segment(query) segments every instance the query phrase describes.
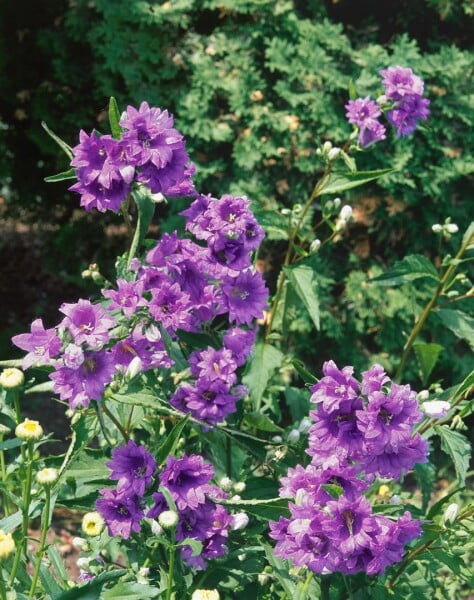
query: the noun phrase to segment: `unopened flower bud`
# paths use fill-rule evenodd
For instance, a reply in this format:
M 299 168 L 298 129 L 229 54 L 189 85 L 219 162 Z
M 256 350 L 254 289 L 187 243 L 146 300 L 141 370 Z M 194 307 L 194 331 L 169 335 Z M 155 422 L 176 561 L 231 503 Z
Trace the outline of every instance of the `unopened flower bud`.
M 153 203 L 158 204 L 165 202 L 166 202 L 166 198 L 165 197 L 162 193 L 158 192 L 159 193 L 151 194 L 150 196 Z
M 424 402 L 424 401 L 428 400 L 429 396 L 429 391 L 425 389 L 418 392 L 417 396 L 417 400 L 420 402 Z
M 398 505 L 402 504 L 402 501 L 400 495 L 396 494 L 394 494 L 390 499 L 389 503 L 392 505 Z
M 165 510 L 159 514 L 158 519 L 159 524 L 165 529 L 169 529 L 175 527 L 177 524 L 179 519 L 178 515 L 175 511 L 169 510 Z
M 280 211 L 282 215 L 286 216 L 290 214 L 291 214 L 291 210 L 287 208 L 282 208 L 284 209 L 280 209 L 282 210 Z
M 101 514 L 95 511 L 84 514 L 82 521 L 82 529 L 85 534 L 91 537 L 99 536 L 103 530 L 105 526 L 105 522 Z
M 7 533 L 0 529 L 0 564 L 4 560 L 8 558 L 15 550 L 15 544 L 11 534 Z
M 16 368 L 5 368 L 0 375 L 0 384 L 3 388 L 8 389 L 13 389 L 21 386 L 24 382 L 24 375 L 22 371 Z
M 323 152 L 323 153 L 327 154 L 332 148 L 333 147 L 331 142 L 330 141 L 325 141 L 322 148 Z
M 308 431 L 312 424 L 312 420 L 308 417 L 304 417 L 301 421 L 299 426 L 299 430 L 301 433 L 305 433 Z
M 90 563 L 93 558 L 91 557 L 79 557 L 77 560 L 77 566 L 79 569 L 87 571 Z
M 221 489 L 227 492 L 231 490 L 232 488 L 232 480 L 228 477 L 222 477 L 219 482 L 219 487 L 221 487 Z
M 421 403 L 422 409 L 428 417 L 432 418 L 437 419 L 445 417 L 449 410 L 451 406 L 449 402 L 446 401 L 436 400 Z
M 220 600 L 219 592 L 215 589 L 210 590 L 208 589 L 196 589 L 193 593 L 190 600 Z
M 271 438 L 274 443 L 281 444 L 283 440 L 281 436 L 280 435 L 276 435 Z
M 72 543 L 73 547 L 80 551 L 82 551 L 88 549 L 89 545 L 86 539 L 77 536 L 72 539 Z
M 312 253 L 316 253 L 319 249 L 321 246 L 321 240 L 316 238 L 311 244 L 310 247 L 310 252 Z
M 163 529 L 157 520 L 151 519 L 149 521 L 152 533 L 156 536 L 159 536 L 163 534 Z
M 41 485 L 45 487 L 49 487 L 58 480 L 58 470 L 54 468 L 45 468 L 41 470 L 36 474 L 36 481 Z
M 146 339 L 150 342 L 156 342 L 160 341 L 162 336 L 161 335 L 159 328 L 155 325 L 151 324 L 147 329 L 145 333 L 145 335 Z
M 432 227 L 432 231 L 437 234 L 442 232 L 443 228 L 441 224 L 434 224 Z
M 148 567 L 141 567 L 138 572 L 138 575 L 142 578 L 146 578 L 149 576 L 150 572 L 150 568 Z
M 451 234 L 454 234 L 458 232 L 459 230 L 459 228 L 457 224 L 453 223 L 446 223 L 444 227 L 447 232 Z
M 341 152 L 341 149 L 338 147 L 333 147 L 328 153 L 328 159 L 329 161 L 333 161 L 337 159 L 339 156 Z
M 344 205 L 341 209 L 339 216 L 340 219 L 346 222 L 350 220 L 352 216 L 352 207 L 348 205 Z
M 238 493 L 242 493 L 246 488 L 246 486 L 245 482 L 241 481 L 240 482 L 236 482 L 233 486 L 234 490 Z
M 234 530 L 239 530 L 243 529 L 248 525 L 249 519 L 248 515 L 244 512 L 241 512 L 236 514 L 232 515 L 231 525 L 231 529 Z
M 230 502 L 233 503 L 237 503 L 241 501 L 242 499 L 240 495 L 236 494 L 235 494 L 228 498 L 229 503 Z
M 449 525 L 453 524 L 457 517 L 459 512 L 459 508 L 458 504 L 454 503 L 451 503 L 446 509 L 443 516 L 443 521 L 444 525 Z
M 18 424 L 15 430 L 15 436 L 24 441 L 39 441 L 43 436 L 43 430 L 41 426 L 38 421 L 32 420 L 26 418 L 22 423 Z
M 341 206 L 342 202 L 341 198 L 337 197 L 332 201 L 333 203 L 334 208 L 336 211 L 339 210 L 340 206 Z
M 125 380 L 130 381 L 140 373 L 142 369 L 142 361 L 139 356 L 135 356 L 129 364 L 125 373 Z
M 299 441 L 300 437 L 300 431 L 297 429 L 293 429 L 288 433 L 287 440 L 290 444 L 295 444 Z
M 379 106 L 384 106 L 386 103 L 387 105 L 388 100 L 387 96 L 385 94 L 381 94 L 383 95 L 378 96 L 376 100 L 376 101 Z

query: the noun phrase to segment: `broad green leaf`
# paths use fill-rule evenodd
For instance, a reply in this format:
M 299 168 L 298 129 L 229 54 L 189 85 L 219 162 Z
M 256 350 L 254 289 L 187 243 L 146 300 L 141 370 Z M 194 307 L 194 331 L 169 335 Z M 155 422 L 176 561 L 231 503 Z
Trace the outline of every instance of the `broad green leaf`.
M 418 361 L 421 373 L 421 377 L 423 385 L 427 384 L 430 375 L 437 361 L 441 351 L 443 350 L 443 346 L 433 343 L 416 342 L 413 347 L 416 356 Z
M 243 500 L 235 501 L 231 499 L 228 501 L 224 501 L 216 500 L 217 502 L 236 509 L 241 510 L 258 517 L 267 520 L 273 520 L 278 521 L 280 516 L 288 517 L 290 514 L 288 506 L 288 499 L 278 498 L 264 500 Z
M 61 588 L 56 581 L 52 575 L 48 567 L 42 562 L 39 573 L 40 577 L 41 583 L 48 597 L 54 597 L 54 595 L 61 592 Z M 35 556 L 33 560 L 36 567 L 37 557 Z
M 110 97 L 108 111 L 109 122 L 112 135 L 112 137 L 119 140 L 121 138 L 122 130 L 119 123 L 121 117 L 115 97 Z
M 56 575 L 56 577 L 60 579 L 63 584 L 67 583 L 69 579 L 68 573 L 67 573 L 63 557 L 61 557 L 57 548 L 53 543 L 48 547 L 47 554 Z
M 116 569 L 116 570 L 103 573 L 100 574 L 87 583 L 62 592 L 51 597 L 51 600 L 97 600 L 103 597 L 100 593 L 104 585 L 108 582 L 118 579 L 128 573 L 126 569 Z
M 472 579 L 472 571 L 468 569 L 465 562 L 461 556 L 454 554 L 443 548 L 429 548 L 429 552 L 441 565 L 446 566 L 454 573 L 458 576 L 466 580 Z
M 162 444 L 160 445 L 155 454 L 155 458 L 158 465 L 162 465 L 168 456 L 173 454 L 177 444 L 187 423 L 189 419 L 189 414 L 179 422 L 175 425 Z
M 430 508 L 426 516 L 428 523 L 422 527 L 425 532 L 432 532 L 437 535 L 433 536 L 436 537 L 442 532 L 442 528 L 438 524 L 434 523 L 430 524 L 429 521 L 431 521 L 437 516 L 444 512 L 446 506 L 453 496 L 459 492 L 459 489 L 456 488 L 435 502 Z
M 433 487 L 436 481 L 436 469 L 432 463 L 416 463 L 414 469 L 416 478 L 422 494 L 422 510 L 425 511 L 431 499 L 433 491 Z
M 23 443 L 21 439 L 15 438 L 14 438 L 6 440 L 0 442 L 0 451 L 8 450 L 19 446 Z
M 142 392 L 124 393 L 112 394 L 111 398 L 115 401 L 120 403 L 134 406 L 138 405 L 147 408 L 157 409 L 160 405 L 160 400 L 158 396 L 148 391 L 145 390 Z
M 9 360 L 6 360 L 0 361 L 0 367 L 11 368 L 21 368 L 23 361 L 23 359 L 13 359 Z
M 459 310 L 449 309 L 441 309 L 435 312 L 435 313 L 439 319 L 440 319 L 444 326 L 451 330 L 457 337 L 463 339 L 468 343 L 472 350 L 474 350 L 474 318 Z
M 140 599 L 153 598 L 157 598 L 159 593 L 159 589 L 153 586 L 136 582 L 126 582 L 124 583 L 119 583 L 111 589 L 105 591 L 101 596 L 101 600 L 130 600 L 133 598 Z
M 68 170 L 58 173 L 54 175 L 45 177 L 43 181 L 50 183 L 66 180 L 76 179 L 77 178 L 75 169 L 73 168 L 68 169 Z
M 330 174 L 318 195 L 329 194 L 336 194 L 365 184 L 380 178 L 392 172 L 395 169 L 386 169 L 362 172 L 346 172 L 342 173 L 338 172 L 334 172 Z
M 272 568 L 272 575 L 276 578 L 283 589 L 287 598 L 295 598 L 297 592 L 297 588 L 294 581 L 294 576 L 290 575 L 290 570 L 292 566 L 289 560 L 285 561 L 274 555 L 274 550 L 270 545 L 262 544 L 265 550 L 266 556 L 269 563 Z
M 439 275 L 434 266 L 424 255 L 414 254 L 405 257 L 402 261 L 397 261 L 393 267 L 381 275 L 369 280 L 369 283 L 377 285 L 394 286 L 413 281 L 418 279 L 427 277 L 439 282 Z
M 169 334 L 163 326 L 159 322 L 159 327 L 163 343 L 166 351 L 171 359 L 174 361 L 175 365 L 179 371 L 183 371 L 187 369 L 189 365 L 180 348 L 178 344 L 173 340 L 171 338 Z
M 315 270 L 308 265 L 301 264 L 294 267 L 288 267 L 284 269 L 288 279 L 306 308 L 317 330 L 320 328 L 320 321 L 319 302 L 315 288 Z
M 49 128 L 45 122 L 42 122 L 41 124 L 43 128 L 48 134 L 59 146 L 65 153 L 71 161 L 73 158 L 73 153 L 71 147 L 58 136 Z
M 253 427 L 262 431 L 271 432 L 281 432 L 282 428 L 277 425 L 266 415 L 260 412 L 254 411 L 255 412 L 245 413 L 244 417 L 244 421 L 249 425 Z
M 466 437 L 462 434 L 456 431 L 450 429 L 446 426 L 435 426 L 435 430 L 441 438 L 441 449 L 450 456 L 454 464 L 456 472 L 458 484 L 462 488 L 465 484 L 465 479 L 469 466 L 469 462 L 471 454 L 471 447 Z
M 260 409 L 262 398 L 272 373 L 280 366 L 283 359 L 283 355 L 281 351 L 269 344 L 262 342 L 257 342 L 253 355 L 249 363 L 245 374 L 242 379 L 244 384 L 249 388 L 249 393 L 254 405 L 256 412 Z

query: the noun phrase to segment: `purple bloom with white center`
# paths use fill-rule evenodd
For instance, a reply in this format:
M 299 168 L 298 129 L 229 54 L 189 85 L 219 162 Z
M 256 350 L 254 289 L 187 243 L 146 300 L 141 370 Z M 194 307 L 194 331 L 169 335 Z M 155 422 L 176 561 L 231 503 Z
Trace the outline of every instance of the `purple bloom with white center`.
M 174 188 L 190 177 L 185 173 L 189 162 L 189 158 L 185 150 L 185 142 L 180 132 L 173 127 L 174 123 L 173 118 L 166 110 L 150 107 L 146 102 L 142 102 L 138 110 L 131 106 L 128 106 L 120 121 L 120 125 L 125 131 L 122 138 L 128 149 L 134 162 L 138 168 L 137 180 L 146 184 L 153 193 L 166 193 L 169 188 Z
M 96 352 L 84 352 L 84 361 L 76 368 L 71 368 L 60 364 L 56 365 L 56 370 L 48 376 L 54 381 L 54 391 L 59 394 L 61 400 L 67 400 L 70 406 L 73 410 L 79 406 L 88 406 L 90 400 L 100 400 L 104 391 L 106 385 L 112 381 L 116 369 L 109 353 L 103 350 Z
M 159 476 L 161 484 L 169 490 L 179 510 L 187 508 L 196 509 L 205 502 L 205 495 L 212 490 L 213 486 L 208 483 L 214 475 L 213 466 L 204 462 L 202 457 L 198 455 L 189 455 L 178 459 L 172 456 L 168 457 L 165 467 Z
M 250 325 L 254 319 L 263 318 L 263 310 L 267 306 L 268 292 L 260 272 L 248 270 L 240 273 L 234 278 L 229 277 L 222 287 L 222 291 L 224 295 L 226 308 L 229 313 L 229 319 L 237 325 L 245 324 Z
M 321 380 L 310 388 L 312 394 L 310 401 L 319 405 L 326 411 L 330 412 L 338 409 L 341 403 L 350 400 L 357 398 L 359 393 L 359 383 L 353 376 L 354 369 L 350 366 L 346 366 L 342 370 L 338 368 L 334 361 L 330 360 L 325 362 L 322 369 L 324 375 Z
M 113 537 L 119 535 L 125 539 L 128 539 L 133 531 L 140 532 L 140 522 L 144 516 L 143 510 L 139 498 L 135 495 L 113 489 L 100 489 L 101 496 L 96 502 L 96 509 L 102 516 L 107 524 L 109 535 Z
M 192 305 L 189 295 L 183 292 L 179 284 L 164 279 L 160 287 L 151 289 L 152 297 L 148 304 L 148 309 L 155 320 L 160 322 L 164 328 L 172 332 L 178 329 L 191 330 L 192 317 L 191 313 Z
M 103 290 L 102 295 L 111 300 L 109 307 L 109 309 L 120 309 L 127 317 L 131 317 L 136 312 L 137 308 L 142 306 L 146 303 L 142 296 L 144 285 L 143 281 L 129 282 L 120 278 L 117 281 L 117 290 Z
M 347 109 L 346 116 L 349 122 L 356 125 L 361 128 L 365 127 L 367 122 L 377 119 L 381 114 L 380 108 L 374 100 L 373 100 L 368 96 L 364 98 L 358 98 L 355 100 L 351 100 L 344 106 Z
M 399 66 L 395 66 L 380 71 L 382 78 L 382 84 L 385 89 L 385 95 L 389 98 L 397 101 L 407 96 L 417 95 L 422 96 L 424 89 L 424 84 L 420 77 L 415 76 L 411 68 L 406 68 Z
M 185 383 L 179 387 L 169 400 L 171 405 L 182 412 L 189 413 L 195 418 L 213 424 L 223 422 L 227 416 L 235 411 L 236 402 L 248 392 L 245 386 L 235 386 L 231 391 L 225 383 L 217 381 L 211 383 L 201 378 L 194 386 L 188 383 Z
M 156 462 L 151 454 L 144 445 L 137 445 L 133 440 L 129 440 L 127 444 L 120 447 L 112 451 L 112 460 L 105 464 L 111 469 L 110 479 L 118 480 L 117 491 L 131 493 L 139 496 L 143 496 L 146 488 L 151 482 L 156 466 Z
M 387 118 L 392 125 L 394 125 L 397 131 L 397 136 L 400 137 L 411 135 L 416 128 L 420 120 L 426 120 L 430 113 L 429 107 L 430 103 L 428 99 L 413 95 L 415 96 L 406 96 L 396 104 L 396 107 L 387 112 Z
M 89 300 L 80 299 L 78 302 L 73 304 L 63 303 L 59 310 L 66 315 L 60 325 L 68 329 L 77 345 L 86 344 L 92 349 L 98 349 L 108 342 L 109 338 L 109 330 L 116 324 L 114 319 L 99 305 L 93 305 Z
M 12 342 L 21 349 L 28 352 L 23 359 L 22 366 L 24 370 L 33 365 L 47 365 L 51 364 L 52 359 L 58 355 L 61 349 L 61 341 L 57 335 L 56 328 L 45 329 L 41 318 L 33 321 L 30 329 L 31 333 L 20 334 L 12 337 Z
M 255 342 L 257 332 L 256 328 L 247 330 L 235 327 L 237 328 L 232 328 L 226 331 L 223 338 L 224 346 L 232 352 L 233 357 L 236 362 L 237 366 L 242 366 L 250 355 L 252 353 Z
M 326 506 L 331 518 L 323 524 L 323 530 L 326 534 L 338 548 L 343 555 L 351 555 L 361 550 L 370 546 L 371 538 L 371 534 L 373 527 L 372 518 L 372 509 L 370 503 L 362 496 L 354 500 L 350 500 L 342 496 L 337 500 L 332 500 L 327 502 Z

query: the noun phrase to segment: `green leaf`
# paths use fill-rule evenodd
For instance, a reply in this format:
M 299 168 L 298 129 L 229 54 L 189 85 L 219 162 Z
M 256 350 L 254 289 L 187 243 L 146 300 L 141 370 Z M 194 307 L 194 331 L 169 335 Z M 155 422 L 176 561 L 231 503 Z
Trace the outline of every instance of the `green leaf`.
M 41 124 L 43 128 L 48 134 L 59 146 L 63 150 L 70 160 L 74 159 L 73 158 L 73 153 L 71 147 L 58 136 L 49 128 L 45 122 L 42 122 Z
M 394 171 L 394 169 L 390 168 L 386 169 L 362 172 L 334 172 L 330 174 L 318 195 L 329 194 L 336 194 L 365 184 L 380 178 Z
M 290 513 L 288 506 L 288 500 L 281 498 L 255 500 L 242 500 L 234 501 L 231 497 L 230 501 L 216 500 L 216 502 L 223 504 L 228 507 L 232 507 L 239 510 L 242 510 L 255 516 L 267 520 L 273 520 L 278 521 L 279 517 L 282 516 L 288 517 Z
M 435 430 L 441 438 L 441 449 L 450 456 L 454 464 L 457 476 L 458 485 L 462 488 L 465 484 L 465 480 L 468 469 L 471 452 L 471 447 L 468 441 L 464 435 L 456 431 L 454 431 L 443 425 L 444 426 L 435 426 Z
M 253 355 L 248 364 L 247 370 L 242 379 L 243 383 L 247 386 L 256 411 L 260 409 L 262 398 L 269 380 L 274 370 L 280 366 L 283 359 L 283 355 L 281 351 L 269 344 L 262 342 L 257 342 Z
M 158 465 L 162 465 L 168 456 L 173 454 L 184 429 L 187 424 L 189 420 L 189 413 L 185 418 L 175 425 L 163 443 L 160 445 L 155 454 L 155 458 Z
M 287 598 L 295 598 L 297 592 L 297 588 L 294 582 L 294 577 L 290 573 L 291 565 L 290 561 L 284 561 L 275 555 L 272 547 L 266 544 L 262 544 L 264 548 L 268 562 L 272 568 L 272 575 L 276 578 L 283 589 Z
M 427 384 L 430 375 L 437 361 L 441 351 L 443 350 L 443 346 L 433 343 L 416 342 L 413 347 L 416 356 L 418 361 L 421 373 L 421 377 L 423 385 Z
M 333 498 L 337 499 L 342 495 L 344 491 L 342 487 L 336 484 L 322 484 L 321 487 L 322 488 Z
M 45 177 L 44 181 L 49 183 L 62 181 L 65 180 L 77 179 L 75 168 L 71 168 L 66 171 L 61 172 L 54 175 Z
M 416 478 L 422 494 L 422 510 L 425 511 L 430 501 L 436 479 L 436 469 L 432 463 L 416 463 L 414 469 Z
M 471 394 L 471 399 L 470 400 L 467 405 L 463 407 L 459 414 L 460 417 L 463 418 L 474 412 L 474 397 L 472 397 L 472 394 L 474 390 L 474 369 L 464 380 L 459 386 L 456 390 L 453 396 L 452 401 L 453 403 L 464 396 Z
M 113 138 L 117 139 L 121 139 L 122 131 L 119 122 L 121 117 L 119 109 L 116 101 L 114 97 L 110 97 L 108 111 L 109 122 L 112 135 Z
M 351 100 L 355 100 L 359 97 L 358 96 L 354 81 L 351 79 L 350 78 L 349 85 L 349 99 Z
M 171 338 L 169 334 L 160 322 L 158 325 L 160 330 L 160 332 L 165 349 L 171 359 L 173 360 L 176 367 L 179 371 L 183 371 L 187 369 L 189 365 L 179 345 Z
M 138 216 L 137 225 L 132 242 L 128 259 L 128 267 L 139 249 L 147 233 L 153 217 L 155 209 L 155 204 L 153 201 L 151 193 L 147 187 L 140 185 L 131 192 L 137 206 Z
M 145 390 L 142 392 L 126 393 L 122 393 L 112 394 L 111 398 L 119 403 L 124 404 L 135 406 L 138 405 L 143 407 L 148 408 L 156 409 L 160 407 L 160 401 L 159 397 L 152 393 Z
M 99 600 L 101 590 L 105 583 L 112 581 L 121 577 L 127 573 L 127 569 L 117 569 L 113 571 L 103 573 L 97 576 L 92 580 L 85 584 L 51 596 L 51 600 Z
M 442 565 L 446 566 L 459 577 L 468 580 L 472 577 L 471 571 L 467 568 L 462 556 L 457 555 L 449 552 L 443 548 L 429 548 L 429 553 Z
M 311 373 L 307 370 L 303 362 L 299 359 L 294 358 L 291 362 L 306 384 L 313 384 L 317 383 L 318 379 Z
M 284 268 L 286 274 L 291 284 L 306 308 L 318 332 L 320 328 L 320 321 L 319 302 L 315 288 L 315 271 L 308 265 L 301 264 L 294 267 L 288 267 Z
M 271 432 L 281 432 L 282 428 L 277 425 L 265 414 L 255 411 L 254 412 L 246 413 L 244 416 L 244 421 L 249 425 L 258 429 L 262 431 Z
M 463 237 L 462 241 L 462 245 L 464 245 L 468 244 L 466 248 L 466 250 L 472 249 L 474 246 L 474 221 L 472 222 L 471 222 L 464 234 Z
M 105 591 L 101 596 L 101 600 L 129 600 L 133 598 L 141 599 L 150 598 L 157 598 L 159 593 L 159 589 L 153 586 L 136 582 L 126 582 L 124 583 L 119 583 L 111 589 Z
M 202 542 L 193 538 L 189 538 L 189 537 L 180 541 L 177 545 L 178 546 L 184 546 L 189 545 L 192 549 L 192 555 L 193 557 L 198 556 L 201 554 L 203 546 Z
M 13 438 L 3 441 L 0 442 L 0 451 L 8 450 L 22 445 L 23 441 L 17 438 Z
M 23 361 L 23 359 L 9 359 L 11 360 L 6 360 L 0 361 L 0 367 L 11 368 L 21 368 Z
M 369 280 L 369 283 L 377 285 L 393 286 L 414 281 L 418 279 L 427 277 L 439 282 L 439 276 L 434 266 L 424 255 L 414 254 L 405 257 L 403 260 L 396 262 L 394 266 L 385 273 Z
M 52 381 L 47 381 L 33 386 L 29 388 L 25 389 L 24 393 L 26 394 L 39 393 L 45 393 L 53 392 L 54 388 L 54 382 Z
M 435 313 L 442 323 L 446 327 L 452 331 L 456 337 L 463 339 L 468 343 L 472 350 L 474 350 L 474 318 L 459 310 L 449 309 L 440 309 Z

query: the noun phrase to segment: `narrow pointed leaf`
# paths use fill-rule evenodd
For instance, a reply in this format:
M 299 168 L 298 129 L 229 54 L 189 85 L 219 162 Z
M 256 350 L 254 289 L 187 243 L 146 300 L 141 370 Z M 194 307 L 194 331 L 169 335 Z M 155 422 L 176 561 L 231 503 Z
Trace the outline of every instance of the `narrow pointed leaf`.
M 413 348 L 418 361 L 421 373 L 421 377 L 423 385 L 427 383 L 430 375 L 434 367 L 443 348 L 441 345 L 433 343 L 427 343 L 419 342 L 414 344 Z
M 319 302 L 315 288 L 315 271 L 308 265 L 299 265 L 289 268 L 285 268 L 285 271 L 292 286 L 293 286 L 299 297 L 305 306 L 317 330 L 320 328 L 320 323 Z
M 74 168 L 71 168 L 66 171 L 50 176 L 44 177 L 44 181 L 49 183 L 63 181 L 63 180 L 67 180 L 76 179 L 76 173 Z
M 58 136 L 49 128 L 45 122 L 40 123 L 48 134 L 59 146 L 65 153 L 71 161 L 73 157 L 73 153 L 71 147 Z
M 423 255 L 416 254 L 407 256 L 402 261 L 397 261 L 393 267 L 386 272 L 368 281 L 372 284 L 388 286 L 394 286 L 413 281 L 422 278 L 429 278 L 435 281 L 439 282 L 439 276 L 433 264 Z
M 383 169 L 379 170 L 362 172 L 334 172 L 330 174 L 319 195 L 328 194 L 336 194 L 365 184 L 378 179 L 392 172 L 395 169 Z
M 119 123 L 120 121 L 120 114 L 117 103 L 114 97 L 110 97 L 109 104 L 108 112 L 109 120 L 110 127 L 113 138 L 117 139 L 121 139 L 122 130 Z

